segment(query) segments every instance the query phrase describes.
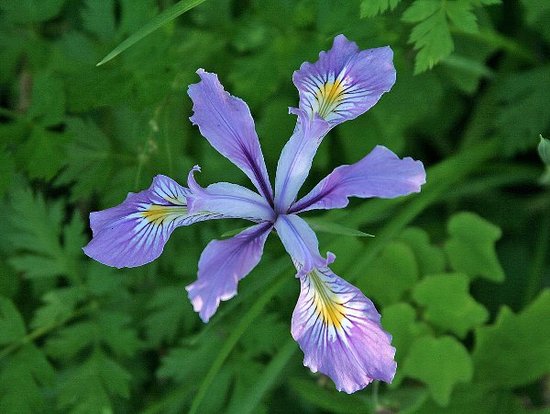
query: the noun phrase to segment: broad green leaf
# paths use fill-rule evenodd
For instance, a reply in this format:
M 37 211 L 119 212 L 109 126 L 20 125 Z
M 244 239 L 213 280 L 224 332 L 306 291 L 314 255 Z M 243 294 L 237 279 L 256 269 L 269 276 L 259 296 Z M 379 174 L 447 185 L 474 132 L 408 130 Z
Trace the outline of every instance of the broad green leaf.
M 550 28 L 547 23 L 550 19 L 550 3 L 545 1 L 535 0 L 521 0 L 521 2 L 525 11 L 525 21 L 534 29 L 541 33 L 547 41 L 550 41 Z
M 406 303 L 398 303 L 385 307 L 382 311 L 382 325 L 384 329 L 392 335 L 392 345 L 396 350 L 396 359 L 399 367 L 407 356 L 411 346 L 416 339 L 422 336 L 430 335 L 430 329 L 424 322 L 417 320 L 417 312 L 412 306 Z M 402 370 L 398 368 L 396 375 L 392 384 L 392 388 L 398 387 L 403 378 Z
M 69 139 L 65 133 L 52 132 L 39 126 L 35 126 L 27 140 L 18 150 L 16 156 L 17 162 L 28 174 L 31 179 L 39 178 L 48 181 L 52 179 L 66 163 L 64 146 Z
M 98 63 L 97 67 L 111 60 L 149 34 L 188 11 L 205 1 L 206 0 L 181 0 L 164 11 L 152 19 L 144 26 L 121 43 Z
M 54 378 L 54 370 L 42 352 L 32 344 L 27 344 L 9 356 L 8 362 L 0 365 L 0 411 L 4 414 L 31 414 L 49 411 L 47 402 L 44 391 L 45 387 L 50 387 Z
M 349 228 L 343 225 L 337 223 L 326 221 L 322 219 L 315 219 L 307 218 L 306 220 L 313 230 L 317 232 L 321 232 L 338 235 L 356 237 L 375 237 L 374 235 L 366 233 L 356 229 Z
M 362 0 L 360 6 L 360 14 L 362 18 L 369 17 L 373 17 L 379 14 L 386 12 L 387 10 L 391 10 L 395 9 L 401 0 Z
M 444 336 L 439 338 L 421 337 L 414 342 L 404 363 L 402 369 L 406 376 L 420 380 L 428 386 L 432 397 L 440 406 L 445 406 L 449 403 L 452 391 L 456 384 L 471 381 L 473 374 L 473 365 L 469 354 L 462 344 L 452 337 Z
M 415 227 L 409 227 L 400 234 L 399 239 L 403 241 L 413 250 L 419 269 L 419 273 L 422 275 L 438 273 L 443 272 L 445 267 L 445 254 L 441 248 L 432 244 L 426 231 Z
M 412 249 L 407 245 L 401 242 L 390 242 L 377 258 L 372 261 L 365 269 L 354 269 L 361 272 L 357 284 L 360 289 L 369 297 L 385 306 L 397 302 L 403 295 L 407 291 L 413 286 L 418 278 L 418 266 Z
M 347 414 L 351 413 L 364 414 L 373 414 L 372 402 L 365 398 L 363 398 L 357 394 L 347 395 L 338 392 L 333 389 L 327 389 L 312 381 L 293 378 L 290 382 L 293 390 L 304 400 L 316 407 L 325 411 L 338 414 Z
M 550 77 L 550 65 L 543 65 L 530 70 L 510 74 L 501 82 L 497 98 L 500 104 L 499 110 L 494 122 L 502 141 L 501 150 L 506 155 L 511 155 L 529 148 L 534 148 L 536 144 L 536 138 L 541 132 L 548 131 L 547 127 L 550 122 L 550 107 L 547 103 L 547 96 L 544 92 L 545 88 L 538 87 L 545 84 Z
M 427 400 L 422 406 L 418 407 L 417 413 L 444 414 L 538 414 L 544 414 L 529 408 L 524 407 L 524 401 L 522 402 L 520 396 L 516 395 L 509 391 L 501 391 L 489 392 L 484 388 L 475 383 L 469 383 L 467 384 L 458 384 L 453 391 L 449 404 L 445 407 L 440 406 L 431 400 Z
M 94 34 L 98 38 L 105 41 L 112 39 L 115 33 L 115 6 L 113 0 L 86 0 L 85 8 L 81 11 L 81 17 L 83 21 L 84 28 L 90 33 Z
M 548 319 L 550 308 L 550 290 L 546 289 L 534 301 L 518 314 L 514 314 L 506 306 L 501 309 L 494 324 L 476 329 L 476 344 L 472 355 L 476 369 L 475 381 L 491 387 L 513 388 L 533 382 L 550 372 L 550 359 L 547 352 L 550 348 L 550 326 Z
M 448 232 L 450 236 L 445 245 L 445 249 L 452 267 L 455 271 L 465 273 L 472 278 L 479 276 L 486 278 L 494 282 L 502 282 L 505 276 L 495 251 L 495 243 L 501 236 L 501 230 L 496 226 L 490 223 L 474 213 L 462 212 L 452 216 L 448 223 Z
M 441 329 L 452 332 L 463 338 L 473 328 L 481 325 L 488 319 L 489 315 L 486 309 L 472 298 L 469 293 L 469 278 L 463 274 L 458 273 L 454 274 L 448 274 L 430 275 L 418 283 L 414 288 L 412 296 L 416 302 L 425 308 L 423 316 L 429 322 Z
M 8 19 L 16 23 L 31 23 L 45 21 L 54 17 L 59 13 L 65 2 L 65 0 L 3 0 L 0 3 L 0 10 L 4 11 Z
M 26 332 L 25 324 L 18 310 L 10 299 L 0 296 L 0 345 L 6 345 L 22 338 Z
M 31 104 L 28 110 L 27 116 L 34 120 L 44 127 L 54 126 L 59 124 L 63 121 L 65 113 L 65 95 L 62 80 L 46 72 L 38 72 L 33 79 L 32 94 Z M 49 158 L 50 153 L 43 156 Z

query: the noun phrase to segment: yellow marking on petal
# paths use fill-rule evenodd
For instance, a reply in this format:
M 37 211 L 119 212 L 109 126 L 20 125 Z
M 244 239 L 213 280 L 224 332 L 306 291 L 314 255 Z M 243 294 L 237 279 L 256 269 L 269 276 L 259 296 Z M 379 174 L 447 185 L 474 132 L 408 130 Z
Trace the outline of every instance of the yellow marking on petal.
M 158 225 L 162 224 L 166 220 L 173 220 L 183 215 L 187 214 L 187 208 L 184 206 L 173 206 L 153 205 L 149 205 L 145 211 L 141 211 L 141 215 L 150 222 Z
M 342 327 L 342 322 L 346 317 L 346 309 L 344 305 L 339 302 L 339 298 L 320 278 L 315 271 L 309 275 L 313 284 L 314 292 L 313 300 L 317 311 L 321 316 L 325 324 L 333 326 L 338 329 Z
M 322 85 L 319 89 L 316 95 L 317 102 L 318 100 L 319 108 L 318 112 L 320 116 L 324 118 L 328 115 L 337 107 L 339 103 L 343 98 L 343 85 L 341 80 L 337 80 L 334 82 L 327 82 Z

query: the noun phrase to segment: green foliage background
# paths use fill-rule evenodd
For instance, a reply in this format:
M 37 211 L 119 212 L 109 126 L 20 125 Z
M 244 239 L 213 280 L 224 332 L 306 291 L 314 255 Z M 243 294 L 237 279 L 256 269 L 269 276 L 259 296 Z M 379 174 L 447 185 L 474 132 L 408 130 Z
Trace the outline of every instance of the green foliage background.
M 543 0 L 263 0 L 219 0 L 174 2 L 167 0 L 0 0 L 0 413 L 6 413 L 310 413 L 548 413 L 550 402 L 550 303 L 549 282 L 550 190 L 537 182 L 545 168 L 536 151 L 539 134 L 550 135 L 550 2 Z M 189 303 L 184 289 L 196 276 L 198 257 L 208 241 L 243 225 L 237 221 L 213 221 L 177 230 L 158 261 L 137 269 L 115 270 L 91 261 L 80 251 L 90 238 L 87 213 L 119 204 L 128 192 L 146 188 L 155 174 L 166 174 L 183 183 L 191 165 L 202 164 L 201 182 L 230 181 L 247 185 L 244 175 L 211 148 L 187 119 L 192 114 L 186 86 L 197 81 L 196 68 L 217 72 L 228 90 L 247 101 L 253 112 L 269 170 L 274 171 L 280 150 L 292 132 L 294 120 L 286 111 L 298 101 L 290 76 L 303 61 L 312 61 L 342 32 L 363 48 L 392 45 L 399 81 L 368 114 L 335 129 L 323 143 L 306 188 L 340 164 L 355 162 L 378 144 L 425 162 L 429 179 L 421 194 L 395 200 L 353 201 L 348 209 L 317 216 L 321 247 L 338 255 L 334 271 L 358 285 L 377 305 L 397 349 L 398 372 L 392 386 L 374 384 L 351 396 L 336 392 L 331 381 L 302 367 L 300 350 L 290 336 L 290 318 L 299 290 L 290 262 L 276 238 L 269 238 L 261 265 L 239 285 L 239 296 L 222 305 L 209 325 L 203 325 Z M 162 12 L 158 29 L 100 67 L 95 64 L 131 34 L 136 34 Z M 330 222 L 374 234 L 376 238 L 344 236 Z M 176 19 L 167 19 L 174 7 L 193 9 Z

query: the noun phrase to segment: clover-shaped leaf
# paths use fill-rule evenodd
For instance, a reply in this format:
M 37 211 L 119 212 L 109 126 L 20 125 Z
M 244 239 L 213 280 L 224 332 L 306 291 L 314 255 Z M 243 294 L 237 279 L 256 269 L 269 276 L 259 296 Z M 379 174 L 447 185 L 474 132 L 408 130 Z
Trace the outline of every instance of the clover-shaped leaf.
M 407 245 L 401 242 L 391 242 L 384 250 L 363 272 L 358 282 L 359 288 L 370 297 L 384 305 L 392 304 L 398 301 L 402 297 L 403 293 L 412 287 L 418 278 L 418 266 L 412 249 Z
M 461 212 L 453 216 L 448 223 L 448 230 L 450 237 L 445 245 L 445 249 L 453 269 L 458 272 L 462 272 L 473 278 L 474 277 L 481 276 L 495 282 L 503 282 L 505 275 L 495 251 L 495 243 L 501 236 L 501 230 L 496 226 L 492 224 L 475 214 L 467 212 Z
M 413 251 L 417 260 L 420 274 L 423 275 L 443 272 L 445 267 L 445 256 L 443 250 L 439 247 L 431 244 L 428 234 L 425 230 L 414 227 L 409 227 L 402 232 L 399 238 L 405 242 Z
M 454 338 L 447 336 L 436 338 L 424 336 L 414 342 L 404 363 L 402 370 L 406 376 L 420 380 L 428 386 L 432 398 L 440 405 L 444 406 L 448 404 L 453 389 L 457 383 L 470 381 L 473 374 L 473 366 L 471 358 L 464 346 Z
M 544 290 L 538 298 L 519 314 L 514 314 L 506 307 L 502 308 L 494 324 L 476 329 L 476 344 L 473 354 L 473 359 L 476 366 L 476 381 L 504 387 L 514 387 L 530 383 L 546 373 L 550 372 L 550 361 L 548 354 L 550 347 L 550 325 L 548 321 L 550 305 L 550 290 Z M 495 357 L 495 350 L 498 350 L 500 357 Z
M 463 274 L 455 273 L 457 274 L 444 274 L 432 275 L 424 279 L 416 285 L 413 291 L 413 298 L 419 304 L 425 307 L 425 311 L 424 315 L 425 319 L 440 328 L 446 330 L 456 333 L 459 337 L 463 338 L 470 329 L 480 325 L 487 320 L 488 316 L 487 310 L 473 299 L 468 292 L 469 280 L 467 276 Z

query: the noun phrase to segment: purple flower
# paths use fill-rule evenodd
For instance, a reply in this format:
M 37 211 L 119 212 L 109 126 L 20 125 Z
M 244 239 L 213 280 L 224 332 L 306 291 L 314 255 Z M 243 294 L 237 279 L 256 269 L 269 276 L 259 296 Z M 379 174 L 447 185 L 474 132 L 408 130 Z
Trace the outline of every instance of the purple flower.
M 301 285 L 301 292 L 292 319 L 291 333 L 304 352 L 304 364 L 314 372 L 320 371 L 332 378 L 338 390 L 351 393 L 363 388 L 374 380 L 392 381 L 396 368 L 390 335 L 381 328 L 379 315 L 373 304 L 362 292 L 333 273 L 329 267 L 336 257 L 329 252 L 325 258 L 319 253 L 317 236 L 299 214 L 307 210 L 344 208 L 350 196 L 391 198 L 418 192 L 425 181 L 425 173 L 422 163 L 409 158 L 400 159 L 386 147 L 378 146 L 355 164 L 338 167 L 301 199 L 295 199 L 309 172 L 315 153 L 325 135 L 337 124 L 357 117 L 372 107 L 393 85 L 396 77 L 390 47 L 362 50 L 339 34 L 330 51 L 321 53 L 317 63 L 306 63 L 292 76 L 300 96 L 299 107 L 290 109 L 297 117 L 297 124 L 279 159 L 273 192 L 251 114 L 246 103 L 226 92 L 214 74 L 198 70 L 201 81 L 188 87 L 194 113 L 190 119 L 214 148 L 236 165 L 250 178 L 257 192 L 238 185 L 222 182 L 203 188 L 195 180 L 194 174 L 201 169 L 196 165 L 189 174 L 187 189 L 166 176 L 156 176 L 150 188 L 127 197 L 119 206 L 89 214 L 94 239 L 83 249 L 87 255 L 104 264 L 120 268 L 140 266 L 157 258 L 174 228 L 210 219 L 241 218 L 256 223 L 230 239 L 210 241 L 201 255 L 198 266 L 198 280 L 186 288 L 194 308 L 205 323 L 212 317 L 221 302 L 236 296 L 238 281 L 246 276 L 259 263 L 268 234 L 274 229 L 294 262 Z

